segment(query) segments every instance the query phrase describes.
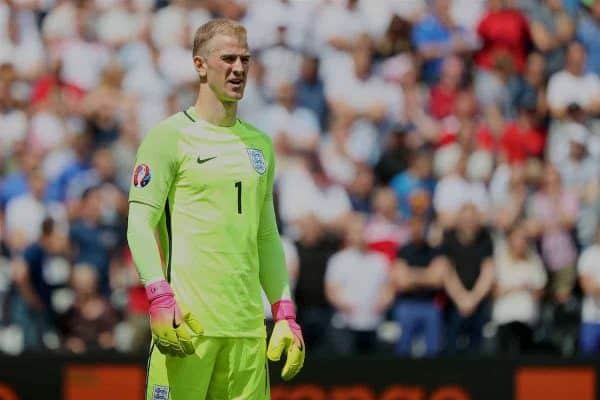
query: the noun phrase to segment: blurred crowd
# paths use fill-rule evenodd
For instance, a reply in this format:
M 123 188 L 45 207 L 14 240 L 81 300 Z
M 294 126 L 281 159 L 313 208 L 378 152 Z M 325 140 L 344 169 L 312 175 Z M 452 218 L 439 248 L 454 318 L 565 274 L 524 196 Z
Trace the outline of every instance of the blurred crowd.
M 385 352 L 417 357 L 461 353 L 589 355 L 600 351 L 600 0 L 0 0 L 0 351 L 16 355 L 24 350 L 145 352 L 148 344 L 147 303 L 126 243 L 127 195 L 137 147 L 150 126 L 194 103 L 198 80 L 190 57 L 194 29 L 220 15 L 244 23 L 253 57 L 239 116 L 271 135 L 277 152 L 276 209 L 300 320 L 311 354 L 370 354 Z

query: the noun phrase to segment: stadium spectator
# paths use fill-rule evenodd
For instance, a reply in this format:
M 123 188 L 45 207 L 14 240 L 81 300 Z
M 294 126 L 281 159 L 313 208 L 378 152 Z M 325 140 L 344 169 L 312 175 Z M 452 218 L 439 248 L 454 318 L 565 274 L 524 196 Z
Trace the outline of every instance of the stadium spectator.
M 11 250 L 17 254 L 30 244 L 37 240 L 43 220 L 46 215 L 46 208 L 44 205 L 44 193 L 46 184 L 43 176 L 40 171 L 33 171 L 28 178 L 28 193 L 20 195 L 9 201 L 6 207 L 6 218 L 4 228 L 8 238 L 8 242 Z
M 560 175 L 554 166 L 547 164 L 544 171 L 542 187 L 533 195 L 527 208 L 530 234 L 540 240 L 541 256 L 550 272 L 550 292 L 557 302 L 564 303 L 570 298 L 576 279 L 575 263 L 577 256 L 577 251 L 573 233 L 576 221 L 579 205 L 577 194 L 567 190 L 563 187 Z
M 356 146 L 352 146 L 351 133 L 351 122 L 348 118 L 340 117 L 335 117 L 330 124 L 330 129 L 326 136 L 320 143 L 319 155 L 322 164 L 329 178 L 338 184 L 348 185 L 355 179 L 358 172 L 358 164 L 362 161 L 356 151 Z M 354 142 L 362 143 L 362 141 L 355 141 Z
M 374 167 L 374 172 L 378 181 L 382 184 L 388 185 L 393 178 L 407 168 L 410 157 L 409 152 L 411 151 L 407 147 L 407 135 L 406 128 L 401 126 L 396 126 L 389 132 L 380 158 L 378 162 Z
M 425 61 L 422 71 L 424 80 L 429 84 L 434 83 L 440 72 L 443 58 L 449 55 L 466 53 L 474 48 L 474 38 L 472 34 L 464 28 L 456 24 L 451 14 L 451 1 L 447 0 L 435 0 L 430 2 L 431 6 L 428 15 L 413 25 L 412 39 L 420 57 Z
M 320 134 L 320 129 L 318 120 L 316 114 L 311 110 L 298 106 L 296 99 L 296 90 L 293 84 L 284 80 L 278 86 L 274 88 L 276 95 L 276 103 L 266 108 L 264 119 L 264 125 L 267 132 L 272 136 L 277 154 L 283 156 L 289 155 L 291 153 L 301 151 L 307 152 L 316 150 L 317 145 Z
M 493 243 L 489 231 L 481 225 L 477 207 L 471 203 L 467 203 L 460 207 L 457 216 L 456 228 L 445 232 L 441 250 L 450 266 L 445 279 L 445 289 L 451 301 L 446 329 L 447 343 L 447 352 L 466 351 L 465 343 L 471 352 L 477 352 L 481 350 L 483 335 L 482 329 L 490 316 L 490 297 L 494 281 Z
M 584 47 L 579 42 L 573 42 L 568 45 L 566 56 L 566 61 L 563 69 L 551 75 L 547 90 L 548 101 L 551 117 L 558 119 L 566 118 L 569 106 L 576 105 L 588 113 L 595 114 L 599 112 L 600 108 L 600 78 L 592 72 L 586 72 L 585 66 L 587 54 Z M 548 150 L 552 153 L 552 148 Z
M 518 108 L 518 116 L 515 120 L 506 124 L 499 140 L 500 153 L 504 156 L 506 161 L 511 164 L 518 163 L 522 163 L 527 159 L 533 157 L 541 157 L 543 153 L 545 136 L 537 125 L 535 104 L 521 104 Z
M 441 130 L 435 144 L 440 147 L 457 142 L 464 150 L 470 152 L 477 150 L 492 152 L 496 147 L 496 140 L 490 129 L 482 118 L 480 112 L 475 94 L 469 87 L 456 93 L 456 97 L 452 105 L 451 114 L 441 121 Z
M 53 220 L 48 218 L 42 222 L 40 238 L 26 248 L 21 256 L 13 261 L 12 270 L 12 278 L 17 290 L 10 300 L 10 313 L 11 321 L 21 328 L 24 338 L 24 348 L 30 350 L 48 347 L 44 336 L 56 330 L 56 320 L 57 314 L 52 301 L 52 296 L 55 290 L 67 283 L 70 272 L 70 265 L 67 260 L 68 252 L 68 242 L 65 235 L 58 230 Z
M 373 213 L 368 220 L 365 228 L 364 239 L 369 249 L 381 253 L 387 258 L 390 263 L 395 259 L 398 249 L 406 244 L 410 237 L 410 232 L 406 224 L 398 210 L 398 202 L 393 190 L 387 187 L 375 189 L 373 196 Z
M 102 199 L 99 187 L 92 187 L 84 191 L 81 200 L 79 214 L 70 227 L 69 237 L 73 245 L 75 264 L 86 264 L 96 269 L 99 290 L 102 295 L 110 296 L 110 270 L 115 251 L 124 240 L 123 233 L 116 231 L 113 227 L 103 224 L 102 217 Z
M 282 219 L 287 226 L 293 230 L 295 225 L 302 219 L 313 216 L 327 231 L 338 231 L 348 213 L 351 211 L 351 204 L 347 193 L 343 186 L 335 183 L 327 176 L 317 155 L 309 154 L 301 158 L 301 165 L 284 173 L 279 182 L 279 189 L 280 211 Z M 298 188 L 303 188 L 299 192 Z
M 475 56 L 475 63 L 484 71 L 491 69 L 500 58 L 507 57 L 511 62 L 517 71 L 523 71 L 525 65 L 528 45 L 530 41 L 530 32 L 529 23 L 526 18 L 519 10 L 514 7 L 514 0 L 489 0 L 487 12 L 480 21 L 477 28 L 477 32 L 482 42 L 482 46 Z
M 540 316 L 540 298 L 547 281 L 546 271 L 542 262 L 529 240 L 527 229 L 523 223 L 518 223 L 506 231 L 505 241 L 496 245 L 494 260 L 496 271 L 496 283 L 494 293 L 494 302 L 492 314 L 492 319 L 498 326 L 497 331 L 499 350 L 502 354 L 517 355 L 530 352 L 533 346 L 533 329 Z
M 587 129 L 580 125 L 574 125 L 572 130 L 564 133 L 569 135 L 568 142 L 569 140 L 568 158 L 561 162 L 558 166 L 563 184 L 565 189 L 571 191 L 581 199 L 583 198 L 593 185 L 598 185 L 600 177 L 600 170 L 597 159 L 593 158 L 588 151 L 589 133 Z
M 315 217 L 311 216 L 301 219 L 298 224 L 299 232 L 299 237 L 295 242 L 298 255 L 299 271 L 294 296 L 298 309 L 298 319 L 303 328 L 303 334 L 306 345 L 311 347 L 312 354 L 327 353 L 327 337 L 329 330 L 331 318 L 333 313 L 325 294 L 325 276 L 329 259 L 339 248 L 340 243 L 338 238 L 327 233 Z
M 581 42 L 585 48 L 588 55 L 587 59 L 586 70 L 600 77 L 600 43 L 598 40 L 600 33 L 600 3 L 596 1 L 592 1 L 591 4 L 587 5 L 583 16 L 577 25 L 577 40 Z
M 328 262 L 325 278 L 325 292 L 327 298 L 337 313 L 332 321 L 333 326 L 338 328 L 332 343 L 339 354 L 371 353 L 377 349 L 377 338 L 376 329 L 383 320 L 386 311 L 392 301 L 394 292 L 388 274 L 388 262 L 382 254 L 368 250 L 363 236 L 365 224 L 365 217 L 356 214 L 348 219 L 345 229 L 345 248 L 331 256 Z
M 530 2 L 531 6 L 529 10 L 531 39 L 538 50 L 542 52 L 547 62 L 548 72 L 551 74 L 561 69 L 565 61 L 566 48 L 575 35 L 575 24 L 573 19 L 564 5 L 562 0 L 545 0 L 538 2 Z
M 487 220 L 489 208 L 489 198 L 485 185 L 467 178 L 466 173 L 466 154 L 459 150 L 451 158 L 448 172 L 437 183 L 433 197 L 433 207 L 438 216 L 438 221 L 442 227 L 450 228 L 456 225 L 459 220 L 459 215 L 464 206 L 468 204 L 475 206 L 478 213 L 478 219 L 482 222 Z
M 0 205 L 4 210 L 9 201 L 18 196 L 29 193 L 28 180 L 32 172 L 38 168 L 40 164 L 40 153 L 26 151 L 25 142 L 15 146 L 13 150 L 14 152 L 7 161 L 11 161 L 15 164 L 13 171 L 7 171 L 0 183 Z
M 292 47 L 289 42 L 288 27 L 284 21 L 280 21 L 276 29 L 275 35 L 275 44 L 261 49 L 259 56 L 261 62 L 265 67 L 264 85 L 268 96 L 272 97 L 276 97 L 282 85 L 290 85 L 299 78 L 302 61 L 302 57 L 298 50 Z
M 392 178 L 390 185 L 397 197 L 399 210 L 402 217 L 409 218 L 413 212 L 414 199 L 421 193 L 428 199 L 427 203 L 430 205 L 434 190 L 433 183 L 431 179 L 431 154 L 425 150 L 412 153 L 409 157 L 409 167 Z
M 0 154 L 1 160 L 9 156 L 17 142 L 22 142 L 25 140 L 29 122 L 28 118 L 23 109 L 16 104 L 11 92 L 11 84 L 8 82 L 0 82 L 0 129 L 3 133 L 0 139 Z M 0 69 L 6 69 L 7 65 L 6 60 L 0 60 Z M 0 72 L 0 76 L 5 75 Z
M 505 232 L 524 218 L 526 210 L 526 206 L 529 194 L 526 179 L 524 166 L 519 164 L 510 166 L 504 165 L 508 175 L 506 184 L 502 185 L 498 182 L 496 192 L 493 196 L 492 207 L 493 216 L 492 221 L 495 227 L 501 232 Z M 496 175 L 496 179 L 500 180 L 505 179 Z M 498 175 L 503 172 L 497 170 Z
M 66 349 L 74 353 L 78 354 L 88 351 L 108 350 L 114 348 L 114 329 L 118 317 L 112 305 L 98 291 L 98 276 L 96 272 L 96 268 L 85 264 L 79 264 L 74 266 L 72 277 L 72 285 L 74 292 L 74 303 L 62 318 L 62 327 L 65 338 L 64 345 Z
M 429 107 L 431 115 L 438 119 L 442 119 L 448 116 L 452 113 L 458 92 L 463 81 L 464 65 L 463 61 L 459 57 L 453 56 L 448 56 L 442 63 L 439 82 L 431 87 L 430 92 Z
M 403 100 L 402 91 L 386 85 L 384 81 L 373 69 L 373 45 L 371 40 L 368 36 L 364 36 L 357 43 L 351 54 L 352 56 L 351 69 L 347 72 L 341 71 L 336 79 L 326 83 L 326 97 L 333 113 L 338 116 L 354 122 L 353 130 L 359 130 L 365 137 L 369 131 L 376 136 L 376 126 L 380 124 L 401 122 L 403 118 Z
M 509 90 L 511 97 L 511 102 L 517 111 L 523 109 L 531 109 L 535 110 L 535 121 L 538 125 L 544 119 L 547 113 L 546 85 L 547 73 L 547 67 L 546 62 L 542 54 L 538 52 L 533 52 L 528 55 L 527 61 L 523 75 L 515 75 L 510 83 Z
M 427 241 L 425 220 L 414 218 L 409 223 L 411 234 L 411 239 L 409 243 L 399 249 L 392 275 L 397 292 L 393 313 L 395 321 L 401 326 L 401 336 L 395 347 L 396 355 L 411 356 L 415 339 L 423 336 L 425 344 L 423 355 L 431 357 L 437 355 L 442 345 L 442 305 L 440 301 L 446 268 L 446 264 L 441 260 L 439 250 L 431 246 Z
M 325 89 L 323 81 L 319 76 L 319 71 L 320 65 L 318 57 L 310 54 L 304 54 L 301 65 L 299 79 L 295 82 L 297 102 L 299 106 L 310 110 L 317 115 L 319 122 L 321 131 L 324 131 L 327 127 L 329 116 L 329 110 L 325 94 Z
M 357 171 L 353 181 L 350 184 L 347 189 L 353 211 L 366 214 L 370 214 L 373 210 L 372 199 L 374 190 L 375 180 L 374 174 L 371 168 L 363 164 L 359 164 L 357 167 Z
M 411 22 L 397 14 L 393 14 L 384 35 L 375 42 L 375 54 L 376 58 L 385 58 L 394 56 L 412 50 L 411 35 Z
M 600 351 L 600 308 L 599 304 L 600 288 L 600 228 L 597 232 L 597 238 L 596 243 L 586 248 L 579 259 L 578 266 L 579 281 L 584 295 L 581 318 L 582 322 L 580 330 L 580 349 L 583 354 L 588 355 L 597 355 Z

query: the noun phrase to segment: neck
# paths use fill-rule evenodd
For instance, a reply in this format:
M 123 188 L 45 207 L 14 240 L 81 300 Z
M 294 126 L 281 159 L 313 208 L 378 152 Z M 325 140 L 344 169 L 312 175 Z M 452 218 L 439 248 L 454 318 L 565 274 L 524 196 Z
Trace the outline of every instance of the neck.
M 195 110 L 198 116 L 209 123 L 214 125 L 227 127 L 235 124 L 237 117 L 237 102 L 223 102 L 218 99 L 210 88 L 206 85 L 202 85 L 199 91 L 198 97 L 195 106 Z

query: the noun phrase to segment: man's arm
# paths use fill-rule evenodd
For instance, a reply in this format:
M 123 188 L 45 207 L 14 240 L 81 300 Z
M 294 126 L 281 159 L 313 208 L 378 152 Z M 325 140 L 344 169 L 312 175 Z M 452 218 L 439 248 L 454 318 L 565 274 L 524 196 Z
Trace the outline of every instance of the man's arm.
M 31 283 L 28 267 L 26 261 L 22 258 L 17 258 L 12 264 L 12 278 L 20 293 L 23 298 L 29 306 L 37 310 L 43 309 L 44 305 L 41 299 L 35 291 Z
M 468 295 L 468 291 L 463 286 L 454 267 L 450 267 L 445 277 L 444 282 L 444 286 L 447 293 L 452 300 L 456 305 L 460 305 Z
M 286 351 L 286 360 L 280 376 L 285 380 L 292 379 L 300 370 L 303 366 L 305 355 L 305 348 L 302 333 L 300 327 L 296 321 L 295 307 L 291 299 L 288 273 L 285 262 L 285 256 L 277 227 L 273 202 L 273 185 L 275 168 L 272 144 L 269 150 L 271 156 L 268 167 L 267 188 L 261 212 L 257 237 L 257 242 L 259 258 L 259 279 L 270 303 L 273 317 L 275 323 L 267 349 L 267 357 L 272 361 L 279 361 L 283 352 Z
M 155 238 L 154 233 L 163 211 L 152 206 L 137 202 L 130 202 L 127 237 L 131 252 L 142 283 L 146 285 L 165 279 L 158 244 Z
M 487 258 L 482 262 L 481 271 L 477 280 L 473 288 L 470 293 L 473 297 L 473 301 L 478 304 L 489 294 L 492 289 L 494 282 L 495 278 L 494 273 L 494 263 L 492 258 Z
M 165 279 L 162 266 L 160 249 L 154 235 L 155 229 L 162 216 L 168 195 L 177 173 L 179 165 L 177 154 L 177 133 L 165 125 L 161 125 L 150 132 L 145 138 L 138 151 L 129 196 L 130 205 L 128 227 L 128 241 L 137 270 L 144 285 L 149 304 L 150 324 L 154 342 L 161 353 L 176 356 L 182 356 L 193 354 L 195 350 L 187 326 L 195 334 L 201 334 L 203 330 L 199 322 L 188 312 L 177 304 L 174 291 Z M 171 256 L 167 254 L 165 259 Z
M 259 260 L 259 275 L 260 281 L 270 303 L 273 304 L 281 300 L 290 300 L 291 297 L 288 274 L 285 261 L 285 257 L 277 226 L 273 201 L 274 159 L 272 156 L 268 167 L 267 184 L 267 189 L 260 217 L 257 241 Z

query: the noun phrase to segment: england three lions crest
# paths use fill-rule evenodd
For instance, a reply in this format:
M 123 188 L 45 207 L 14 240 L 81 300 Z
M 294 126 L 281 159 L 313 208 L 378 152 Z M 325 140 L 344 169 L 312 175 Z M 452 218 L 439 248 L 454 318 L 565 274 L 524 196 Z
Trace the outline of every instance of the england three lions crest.
M 254 169 L 262 176 L 266 171 L 267 167 L 262 150 L 256 149 L 247 148 L 248 156 L 249 154 L 250 161 Z

